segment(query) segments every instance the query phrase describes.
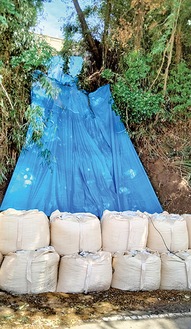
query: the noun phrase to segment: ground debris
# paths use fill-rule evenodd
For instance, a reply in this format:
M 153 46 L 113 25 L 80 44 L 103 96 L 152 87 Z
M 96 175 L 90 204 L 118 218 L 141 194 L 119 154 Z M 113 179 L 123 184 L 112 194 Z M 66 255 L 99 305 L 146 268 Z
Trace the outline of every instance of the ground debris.
M 150 291 L 138 291 L 132 292 L 111 288 L 107 291 L 103 292 L 94 292 L 86 294 L 76 294 L 54 293 L 34 294 L 14 295 L 0 291 L 0 327 L 4 329 L 13 327 L 18 328 L 46 328 L 64 326 L 71 327 L 85 322 L 98 320 L 109 317 L 122 316 L 141 316 L 153 314 L 157 315 L 161 314 L 190 312 L 191 308 L 191 292 L 187 291 L 168 291 L 164 290 Z

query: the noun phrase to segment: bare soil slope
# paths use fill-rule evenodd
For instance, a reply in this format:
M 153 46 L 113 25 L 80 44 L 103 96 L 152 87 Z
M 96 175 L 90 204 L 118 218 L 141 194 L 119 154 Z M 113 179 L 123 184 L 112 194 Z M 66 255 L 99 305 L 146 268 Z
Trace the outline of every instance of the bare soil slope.
M 138 153 L 147 172 L 151 182 L 158 196 L 164 210 L 170 213 L 184 214 L 185 213 L 191 213 L 191 120 L 184 122 L 179 122 L 172 126 L 163 127 L 157 132 L 148 131 L 149 138 L 146 136 L 136 143 L 136 148 Z M 184 164 L 185 160 L 190 162 L 190 167 L 185 167 Z

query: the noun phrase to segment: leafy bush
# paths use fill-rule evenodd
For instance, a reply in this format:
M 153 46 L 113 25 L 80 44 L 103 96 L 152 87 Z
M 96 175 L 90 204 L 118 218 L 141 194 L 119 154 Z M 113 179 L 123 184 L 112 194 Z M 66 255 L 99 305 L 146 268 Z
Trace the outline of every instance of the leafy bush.
M 112 87 L 112 94 L 114 98 L 115 104 L 115 109 L 121 117 L 123 121 L 129 124 L 136 124 L 140 123 L 145 122 L 154 118 L 161 110 L 163 106 L 164 99 L 161 93 L 156 93 L 150 90 L 149 89 L 149 83 L 150 65 L 149 67 L 150 58 L 142 55 L 140 52 L 131 52 L 129 55 L 124 57 L 121 66 L 121 74 L 114 74 L 111 70 L 107 69 L 102 73 L 102 77 L 106 79 L 111 83 Z
M 171 70 L 169 79 L 167 87 L 167 90 L 170 101 L 170 107 L 171 113 L 175 118 L 178 114 L 182 116 L 185 116 L 186 118 L 191 117 L 191 83 L 191 72 L 187 65 L 183 60 L 181 63 L 180 63 Z
M 31 27 L 35 26 L 38 12 L 41 8 L 42 0 L 21 1 L 11 0 L 3 0 L 0 4 L 0 26 L 1 30 L 0 39 L 1 46 L 0 53 L 0 105 L 1 109 L 0 114 L 0 135 L 1 143 L 0 154 L 1 158 L 0 175 L 0 184 L 9 176 L 14 166 L 24 141 L 28 125 L 30 122 L 30 116 L 25 116 L 30 103 L 30 91 L 33 78 L 33 71 L 38 68 L 43 69 L 45 62 L 52 56 L 53 51 L 47 43 L 35 37 L 31 31 Z

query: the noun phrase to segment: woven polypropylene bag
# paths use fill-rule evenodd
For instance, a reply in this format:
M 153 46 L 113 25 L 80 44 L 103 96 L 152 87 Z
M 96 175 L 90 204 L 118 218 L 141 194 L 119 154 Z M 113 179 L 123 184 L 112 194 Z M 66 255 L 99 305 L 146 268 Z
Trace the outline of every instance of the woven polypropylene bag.
M 60 262 L 58 282 L 57 289 L 58 292 L 77 293 L 85 293 L 93 291 L 104 291 L 109 289 L 111 284 L 112 274 L 111 253 L 101 251 L 96 253 L 89 253 L 68 255 L 62 257 Z
M 159 289 L 160 283 L 161 262 L 159 254 L 151 252 L 145 250 L 143 251 L 136 251 L 128 252 L 124 254 L 115 254 L 113 258 L 113 268 L 114 272 L 113 274 L 111 286 L 118 289 L 125 290 L 135 291 L 142 290 L 155 290 Z
M 161 256 L 161 282 L 160 289 L 169 290 L 186 290 L 191 289 L 191 251 L 189 250 L 187 251 L 181 251 L 175 254 L 169 253 L 162 253 Z
M 49 221 L 46 215 L 42 212 L 37 210 L 21 211 L 16 210 L 12 209 L 9 209 L 0 213 L 0 250 L 3 255 L 7 254 L 10 252 L 14 252 L 18 250 L 34 250 L 48 246 L 50 242 L 50 236 Z
M 101 231 L 100 222 L 98 218 L 94 215 L 89 213 L 75 213 L 61 212 L 57 210 L 51 214 L 50 221 L 51 244 L 60 255 L 68 255 L 79 252 L 83 251 L 92 252 L 96 252 L 100 250 L 101 246 Z
M 182 250 L 188 250 L 188 233 L 186 221 L 183 217 L 177 214 L 169 214 L 165 212 L 161 214 L 155 214 L 150 216 L 149 223 L 148 238 L 147 243 L 147 247 L 152 250 L 155 250 L 161 253 L 165 252 L 170 251 L 176 252 Z
M 191 249 L 191 214 L 183 214 L 182 216 L 186 221 L 188 233 L 188 248 Z
M 42 248 L 35 251 L 18 251 L 14 253 L 10 253 L 7 255 L 5 257 L 0 270 L 0 289 L 10 292 L 15 293 L 21 294 L 30 293 L 34 293 L 53 292 L 56 290 L 57 282 L 58 265 L 59 261 L 59 255 L 55 251 L 53 247 L 48 247 L 46 248 Z
M 147 240 L 148 232 L 148 216 L 140 212 L 127 211 L 121 212 L 111 211 L 105 210 L 101 219 L 102 241 L 102 246 L 103 250 L 108 251 L 113 253 L 118 252 L 124 252 L 130 250 L 136 250 L 145 249 Z

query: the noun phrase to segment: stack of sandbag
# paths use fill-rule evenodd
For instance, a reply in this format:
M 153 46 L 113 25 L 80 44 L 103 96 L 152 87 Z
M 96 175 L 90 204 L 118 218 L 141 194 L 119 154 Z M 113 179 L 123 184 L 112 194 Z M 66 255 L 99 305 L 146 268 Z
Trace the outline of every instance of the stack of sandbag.
M 142 290 L 155 290 L 159 289 L 160 285 L 161 273 L 161 261 L 160 257 L 158 253 L 147 250 L 143 250 L 141 251 L 131 251 L 123 253 L 118 253 L 114 254 L 113 259 L 113 271 L 114 269 L 112 280 L 111 287 L 123 290 L 135 291 Z
M 112 272 L 111 253 L 102 251 L 94 253 L 89 253 L 85 252 L 78 254 L 67 255 L 62 257 L 61 256 L 57 289 L 57 292 L 76 293 L 87 293 L 93 291 L 102 291 L 107 290 L 110 288 L 112 276 Z
M 186 290 L 191 289 L 191 251 L 189 250 L 187 251 L 182 251 L 175 253 L 169 253 L 171 252 L 161 254 L 161 280 L 160 289 L 171 290 L 175 289 L 176 290 Z
M 191 249 L 191 214 L 183 214 L 182 216 L 186 221 L 188 233 L 188 248 Z
M 148 232 L 148 216 L 138 211 L 135 212 L 131 211 L 126 211 L 120 212 L 105 210 L 101 219 L 102 241 L 102 247 L 104 251 L 108 251 L 112 253 L 120 252 L 124 252 L 130 250 L 138 250 L 145 249 L 147 240 Z
M 10 292 L 19 293 L 38 293 L 52 291 L 56 291 L 59 256 L 54 249 L 55 248 L 49 246 L 50 242 L 50 231 L 48 218 L 42 211 L 34 210 L 27 210 L 29 211 L 9 209 L 0 213 L 0 251 L 4 256 L 4 258 L 0 270 L 0 289 Z
M 50 247 L 43 248 L 36 250 L 21 250 L 14 253 L 11 252 L 5 256 L 0 270 L 0 289 L 10 292 L 20 294 L 30 293 L 34 293 L 55 292 L 57 284 L 57 273 L 58 269 L 59 255 L 55 252 L 54 248 L 49 246 Z
M 147 247 L 150 249 L 155 250 L 161 253 L 169 251 L 175 252 L 180 251 L 188 250 L 188 232 L 186 220 L 184 217 L 177 214 L 171 214 L 164 212 L 160 214 L 154 214 L 149 216 L 149 226 L 147 243 Z
M 10 252 L 14 252 L 18 250 L 33 250 L 44 247 L 48 246 L 50 242 L 50 238 L 49 221 L 46 215 L 42 211 L 34 210 L 22 211 L 11 209 L 9 209 L 0 213 L 0 251 L 4 256 Z
M 112 269 L 111 254 L 107 252 L 101 251 L 101 227 L 98 217 L 90 213 L 75 213 L 61 212 L 57 210 L 50 215 L 50 224 L 51 244 L 59 254 L 61 257 L 59 268 L 57 292 L 77 293 L 106 290 L 110 288 L 112 273 Z
M 92 252 L 96 252 L 100 250 L 101 246 L 101 231 L 100 222 L 98 218 L 94 215 L 90 213 L 75 213 L 61 212 L 57 210 L 51 214 L 50 219 L 51 244 L 55 249 L 59 255 L 70 255 L 74 253 L 78 253 L 83 251 Z

